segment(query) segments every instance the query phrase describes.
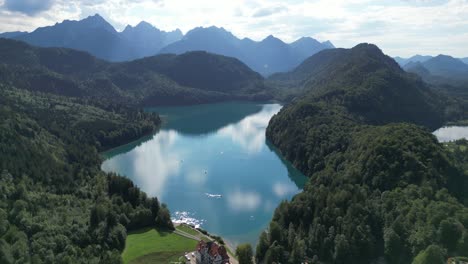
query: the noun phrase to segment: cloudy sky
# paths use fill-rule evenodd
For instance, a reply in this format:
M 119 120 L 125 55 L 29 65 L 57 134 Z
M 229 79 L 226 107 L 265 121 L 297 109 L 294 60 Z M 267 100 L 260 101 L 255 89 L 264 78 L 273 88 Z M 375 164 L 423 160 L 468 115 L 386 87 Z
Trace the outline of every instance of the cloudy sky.
M 239 37 L 248 37 L 258 41 L 271 34 L 284 40 L 290 42 L 302 36 L 311 36 L 321 41 L 330 40 L 337 46 L 348 48 L 362 42 L 375 43 L 388 54 L 394 56 L 410 56 L 414 54 L 435 55 L 442 53 L 460 57 L 468 57 L 468 0 L 382 0 L 378 1 L 362 0 L 310 0 L 306 1 L 296 0 L 212 0 L 0 0 L 0 32 L 21 30 L 30 31 L 41 26 L 51 25 L 66 19 L 76 20 L 98 13 L 111 23 L 117 30 L 122 30 L 127 24 L 136 25 L 139 21 L 144 20 L 161 29 L 168 30 L 180 28 L 184 33 L 197 26 L 209 26 L 214 25 L 226 28 Z

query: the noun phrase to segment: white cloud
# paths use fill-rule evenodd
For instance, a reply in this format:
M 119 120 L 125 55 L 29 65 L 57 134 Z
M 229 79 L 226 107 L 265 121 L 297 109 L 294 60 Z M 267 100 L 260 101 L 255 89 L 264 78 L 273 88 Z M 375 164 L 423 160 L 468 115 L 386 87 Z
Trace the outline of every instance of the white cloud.
M 443 53 L 461 57 L 468 56 L 466 45 L 468 41 L 468 0 L 403 0 L 395 1 L 385 0 L 381 1 L 361 0 L 318 0 L 310 1 L 288 0 L 250 0 L 228 1 L 200 0 L 196 1 L 174 0 L 100 0 L 96 1 L 86 0 L 55 0 L 49 11 L 43 11 L 34 16 L 29 16 L 7 10 L 0 0 L 0 31 L 29 30 L 59 22 L 65 19 L 79 19 L 98 12 L 121 31 L 128 24 L 134 25 L 143 20 L 148 21 L 160 29 L 171 30 L 178 28 L 185 32 L 197 26 L 209 26 L 214 25 L 224 27 L 240 37 L 248 37 L 259 40 L 271 34 L 288 41 L 293 41 L 302 36 L 311 36 L 322 40 L 330 40 L 338 47 L 351 47 L 362 42 L 369 42 L 377 44 L 387 53 L 391 55 L 409 56 L 418 53 L 435 55 Z

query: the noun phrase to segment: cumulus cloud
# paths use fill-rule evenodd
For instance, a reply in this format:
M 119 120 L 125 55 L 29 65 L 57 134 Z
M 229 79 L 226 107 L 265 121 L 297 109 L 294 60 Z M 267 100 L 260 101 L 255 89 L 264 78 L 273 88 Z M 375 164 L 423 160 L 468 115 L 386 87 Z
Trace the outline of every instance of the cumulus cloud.
M 31 16 L 50 9 L 53 4 L 53 0 L 5 0 L 4 5 L 6 9 L 11 11 L 23 13 Z
M 381 1 L 361 0 L 320 0 L 308 1 L 286 0 L 247 0 L 231 1 L 199 0 L 195 1 L 177 0 L 10 0 L 1 0 L 5 3 L 0 8 L 0 31 L 30 31 L 38 27 L 54 24 L 65 19 L 80 19 L 98 12 L 120 31 L 128 24 L 135 25 L 144 20 L 163 30 L 169 31 L 179 28 L 184 32 L 198 26 L 209 26 L 214 25 L 228 29 L 241 38 L 245 37 L 260 40 L 272 34 L 290 43 L 303 36 L 311 36 L 321 41 L 330 40 L 338 47 L 348 48 L 362 42 L 375 43 L 390 55 L 410 56 L 419 53 L 434 55 L 443 53 L 459 57 L 467 57 L 466 43 L 468 43 L 468 0 L 385 0 Z M 36 3 L 26 8 L 21 3 Z

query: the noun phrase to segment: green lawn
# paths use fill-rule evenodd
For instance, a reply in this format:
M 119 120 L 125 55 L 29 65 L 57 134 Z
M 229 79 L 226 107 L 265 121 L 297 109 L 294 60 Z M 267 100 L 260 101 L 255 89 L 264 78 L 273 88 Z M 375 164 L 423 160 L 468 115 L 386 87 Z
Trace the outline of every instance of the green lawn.
M 168 263 L 176 260 L 185 252 L 189 252 L 195 250 L 197 241 L 180 236 L 169 231 L 163 231 L 150 228 L 129 233 L 127 237 L 126 246 L 122 254 L 122 256 L 124 263 Z
M 179 230 L 187 233 L 194 236 L 199 236 L 200 234 L 199 232 L 184 224 L 182 224 L 178 226 L 175 228 Z

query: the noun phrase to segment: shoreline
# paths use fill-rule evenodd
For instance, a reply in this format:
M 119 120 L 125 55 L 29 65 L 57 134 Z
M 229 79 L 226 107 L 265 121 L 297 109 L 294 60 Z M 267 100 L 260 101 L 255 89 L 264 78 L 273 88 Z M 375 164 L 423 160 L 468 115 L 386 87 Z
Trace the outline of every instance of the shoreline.
M 168 115 L 164 115 L 156 112 L 159 116 L 161 121 L 157 128 L 151 132 L 144 134 L 137 138 L 130 141 L 111 148 L 99 151 L 99 155 L 105 159 L 107 159 L 104 154 L 133 144 L 134 144 L 146 138 L 150 139 L 149 137 L 153 136 L 159 132 L 166 125 L 168 121 Z M 210 105 L 221 104 L 230 102 L 231 103 L 242 102 L 242 103 L 265 104 L 281 104 L 281 102 L 277 100 L 258 101 L 252 100 L 227 100 L 229 101 L 224 101 L 204 103 L 194 104 L 171 105 L 167 105 L 151 106 L 143 107 L 143 110 L 146 111 L 157 108 L 161 108 L 184 107 L 188 107 L 200 105 Z

